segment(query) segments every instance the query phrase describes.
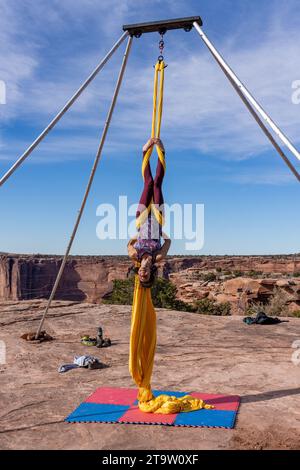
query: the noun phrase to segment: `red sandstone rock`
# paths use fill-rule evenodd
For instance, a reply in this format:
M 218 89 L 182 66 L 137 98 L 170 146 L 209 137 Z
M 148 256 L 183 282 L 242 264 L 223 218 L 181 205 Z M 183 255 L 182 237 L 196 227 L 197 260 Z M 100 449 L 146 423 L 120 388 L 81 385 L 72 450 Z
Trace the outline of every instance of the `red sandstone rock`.
M 234 313 L 242 305 L 246 305 L 251 301 L 265 302 L 269 299 L 276 287 L 289 295 L 289 303 L 295 310 L 300 309 L 300 278 L 283 279 L 278 277 L 300 272 L 300 256 L 290 256 L 268 256 L 262 257 L 230 256 L 169 257 L 166 261 L 159 264 L 159 276 L 168 278 L 177 286 L 179 299 L 190 302 L 208 297 L 219 302 L 228 301 L 232 303 Z M 124 279 L 131 262 L 126 256 L 79 256 L 70 257 L 57 292 L 56 299 L 65 300 L 86 301 L 99 304 L 106 292 L 110 290 L 114 279 Z M 47 298 L 50 293 L 61 262 L 61 257 L 55 256 L 0 254 L 0 300 L 15 300 Z M 265 278 L 255 279 L 246 276 L 249 271 L 261 271 L 266 274 L 272 273 L 273 278 Z M 203 280 L 202 275 L 209 272 L 216 272 L 217 277 L 216 281 L 210 282 Z M 239 271 L 244 272 L 245 276 L 229 279 L 226 271 L 230 272 Z

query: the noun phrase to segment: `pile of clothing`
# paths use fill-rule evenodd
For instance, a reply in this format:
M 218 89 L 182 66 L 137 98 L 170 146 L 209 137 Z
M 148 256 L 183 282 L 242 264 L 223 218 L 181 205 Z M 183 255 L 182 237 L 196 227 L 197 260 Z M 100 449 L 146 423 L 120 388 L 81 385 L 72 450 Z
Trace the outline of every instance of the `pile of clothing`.
M 101 369 L 105 367 L 106 366 L 102 363 L 101 363 L 99 359 L 93 356 L 85 355 L 81 356 L 75 356 L 74 359 L 73 363 L 67 364 L 65 364 L 59 367 L 58 372 L 61 373 L 67 372 L 70 370 L 80 368 L 86 368 L 91 370 L 96 369 Z
M 255 324 L 268 325 L 281 323 L 283 321 L 276 317 L 271 317 L 267 316 L 264 312 L 258 312 L 256 316 L 257 317 L 246 317 L 242 320 L 248 325 Z
M 108 366 L 102 363 L 101 363 L 99 359 L 93 356 L 89 355 L 78 355 L 74 357 L 73 363 L 64 364 L 59 367 L 58 372 L 61 373 L 67 372 L 70 370 L 80 368 L 85 368 L 90 370 L 97 369 L 102 369 Z M 81 344 L 88 346 L 95 346 L 99 348 L 111 346 L 111 342 L 110 338 L 106 337 L 103 338 L 103 330 L 100 326 L 97 330 L 97 335 L 95 338 L 85 335 L 81 337 Z

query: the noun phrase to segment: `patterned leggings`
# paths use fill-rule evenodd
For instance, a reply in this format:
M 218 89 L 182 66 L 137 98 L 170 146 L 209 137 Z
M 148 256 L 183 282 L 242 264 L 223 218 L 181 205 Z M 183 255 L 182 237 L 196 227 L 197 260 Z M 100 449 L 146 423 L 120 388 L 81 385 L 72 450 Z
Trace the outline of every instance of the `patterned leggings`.
M 161 162 L 158 157 L 155 179 L 153 180 L 150 164 L 150 160 L 145 168 L 144 175 L 144 186 L 142 194 L 140 199 L 138 208 L 136 214 L 137 219 L 146 207 L 147 209 L 153 198 L 153 202 L 156 206 L 162 213 L 162 205 L 164 204 L 164 200 L 162 190 L 162 186 L 164 175 L 164 168 Z M 151 213 L 150 211 L 147 221 L 146 222 L 149 230 L 151 227 Z M 161 237 L 161 226 L 159 226 L 159 234 Z M 143 152 L 143 159 L 146 153 L 147 152 Z M 142 226 L 139 230 L 142 231 Z

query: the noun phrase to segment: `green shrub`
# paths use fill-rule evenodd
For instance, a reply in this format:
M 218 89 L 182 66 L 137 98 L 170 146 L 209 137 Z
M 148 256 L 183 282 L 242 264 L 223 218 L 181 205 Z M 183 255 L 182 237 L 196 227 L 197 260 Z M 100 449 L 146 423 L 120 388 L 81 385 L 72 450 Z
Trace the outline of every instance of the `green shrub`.
M 295 277 L 300 277 L 300 271 L 296 271 L 298 272 L 294 272 L 293 275 Z
M 219 303 L 213 300 L 205 298 L 206 299 L 199 300 L 194 303 L 194 308 L 196 313 L 198 313 L 208 315 L 227 316 L 231 315 L 231 306 L 229 302 Z
M 176 298 L 177 290 L 176 286 L 169 281 L 163 278 L 157 278 L 151 290 L 152 292 L 152 297 L 154 306 L 158 308 L 164 308 L 182 311 L 192 311 L 192 306 L 184 302 L 179 300 Z
M 130 305 L 132 302 L 134 286 L 134 279 L 132 278 L 122 280 L 113 280 L 113 288 L 111 292 L 107 295 L 103 301 L 105 303 L 111 304 Z
M 166 279 L 161 278 L 157 278 L 151 290 L 153 303 L 156 308 L 163 308 L 190 312 L 194 311 L 193 307 L 189 304 L 179 300 L 176 298 L 177 290 L 176 286 Z M 115 304 L 130 305 L 132 304 L 134 287 L 134 277 L 124 280 L 114 280 L 112 292 L 108 294 L 103 302 L 109 304 Z
M 261 271 L 251 270 L 247 273 L 248 277 L 253 277 L 253 278 L 261 276 L 264 273 Z
M 226 276 L 229 276 L 233 274 L 235 274 L 231 272 L 233 271 L 227 270 L 226 270 L 222 273 Z
M 215 281 L 217 277 L 215 273 L 213 272 L 209 272 L 202 275 L 204 276 L 202 277 L 205 282 L 210 282 Z
M 266 313 L 271 316 L 281 316 L 288 315 L 287 300 L 288 302 L 288 294 L 282 290 L 278 288 L 274 288 L 273 294 L 268 303 L 266 309 Z
M 244 276 L 244 272 L 240 270 L 235 270 L 231 273 L 235 276 L 233 277 L 242 277 Z
M 298 310 L 293 312 L 292 311 L 292 316 L 297 317 L 295 318 L 300 318 L 300 310 Z
M 256 314 L 263 311 L 266 315 L 273 316 L 289 316 L 290 314 L 287 307 L 288 296 L 287 293 L 278 288 L 275 288 L 272 295 L 267 303 L 260 303 L 262 302 L 252 304 L 249 310 L 249 314 Z

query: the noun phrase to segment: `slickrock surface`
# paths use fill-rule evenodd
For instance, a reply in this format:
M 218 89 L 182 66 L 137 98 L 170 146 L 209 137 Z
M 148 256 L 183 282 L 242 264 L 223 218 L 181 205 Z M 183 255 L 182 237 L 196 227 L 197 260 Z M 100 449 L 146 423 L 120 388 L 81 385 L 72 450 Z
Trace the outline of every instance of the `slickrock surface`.
M 130 319 L 130 307 L 55 301 L 45 327 L 55 338 L 53 342 L 38 344 L 27 343 L 19 338 L 22 333 L 36 329 L 44 301 L 1 302 L 0 340 L 5 341 L 7 349 L 7 364 L 0 366 L 0 449 L 241 449 L 300 449 L 300 365 L 294 365 L 290 358 L 297 350 L 292 348 L 293 341 L 300 340 L 300 319 L 290 318 L 288 322 L 273 326 L 245 325 L 240 317 L 213 317 L 163 310 L 158 310 L 158 341 L 152 385 L 156 388 L 189 391 L 195 390 L 213 393 L 239 394 L 243 398 L 235 430 L 113 424 L 70 424 L 63 422 L 66 416 L 99 386 L 135 387 L 128 371 L 128 358 Z M 94 354 L 110 367 L 105 369 L 91 371 L 83 369 L 73 370 L 63 374 L 56 372 L 60 364 L 72 362 L 74 354 Z M 93 334 L 99 325 L 103 325 L 105 333 L 113 340 L 113 345 L 105 350 L 80 345 L 80 335 L 84 333 Z

